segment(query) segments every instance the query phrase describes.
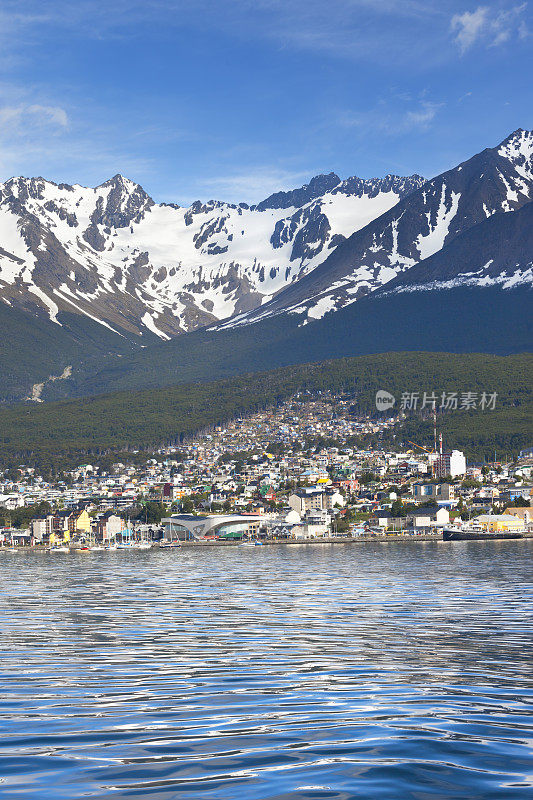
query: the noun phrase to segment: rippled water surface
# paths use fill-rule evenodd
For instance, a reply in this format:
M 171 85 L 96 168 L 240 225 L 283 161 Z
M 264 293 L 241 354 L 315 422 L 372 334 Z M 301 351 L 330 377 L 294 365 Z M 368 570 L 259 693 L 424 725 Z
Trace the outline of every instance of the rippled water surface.
M 259 800 L 265 798 L 417 798 L 533 798 L 532 558 L 533 541 L 405 543 L 216 548 L 81 554 L 0 553 L 1 613 L 0 798 L 7 798 L 191 798 Z

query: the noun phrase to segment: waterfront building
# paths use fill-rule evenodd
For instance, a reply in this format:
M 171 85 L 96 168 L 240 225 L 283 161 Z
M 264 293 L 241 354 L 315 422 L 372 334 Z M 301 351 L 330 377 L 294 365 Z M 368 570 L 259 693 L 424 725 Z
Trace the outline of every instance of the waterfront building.
M 81 510 L 81 511 L 70 514 L 67 521 L 69 533 L 90 533 L 92 529 L 92 525 L 91 518 L 85 509 Z
M 448 510 L 443 507 L 437 508 L 423 507 L 407 516 L 407 521 L 410 527 L 417 529 L 418 528 L 442 527 L 449 524 L 450 519 Z
M 517 518 L 522 520 L 524 526 L 526 526 L 533 522 L 533 507 L 530 503 L 530 506 L 512 507 L 505 509 L 505 515 L 511 515 Z
M 30 530 L 32 537 L 35 542 L 42 542 L 48 539 L 51 531 L 51 528 L 48 522 L 49 518 L 32 519 L 30 525 Z
M 104 513 L 98 520 L 96 524 L 96 531 L 97 537 L 101 540 L 109 540 L 113 539 L 125 529 L 125 523 L 123 519 L 109 510 Z
M 207 515 L 175 514 L 168 518 L 163 518 L 160 523 L 163 527 L 165 540 L 181 539 L 181 540 L 231 537 L 235 538 L 254 537 L 258 535 L 260 523 L 260 518 L 256 515 L 237 514 Z
M 509 532 L 521 530 L 524 526 L 523 520 L 520 517 L 505 513 L 507 514 L 495 515 L 481 515 L 474 520 L 479 523 L 487 532 Z

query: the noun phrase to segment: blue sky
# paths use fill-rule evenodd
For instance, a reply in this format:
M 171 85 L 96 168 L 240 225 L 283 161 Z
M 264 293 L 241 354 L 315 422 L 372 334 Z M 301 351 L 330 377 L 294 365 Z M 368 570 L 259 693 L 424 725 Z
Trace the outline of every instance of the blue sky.
M 196 198 L 254 202 L 278 189 L 300 185 L 317 173 L 335 171 L 342 177 L 418 173 L 431 177 L 486 147 L 494 145 L 514 129 L 533 127 L 533 13 L 527 2 L 471 2 L 467 0 L 122 0 L 0 0 L 0 181 L 18 173 L 95 186 L 118 171 L 141 183 L 156 200 L 186 204 Z

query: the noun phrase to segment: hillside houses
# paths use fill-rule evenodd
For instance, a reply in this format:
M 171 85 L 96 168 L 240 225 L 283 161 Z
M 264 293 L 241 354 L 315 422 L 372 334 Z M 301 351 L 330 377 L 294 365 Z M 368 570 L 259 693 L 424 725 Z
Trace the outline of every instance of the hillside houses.
M 126 526 L 150 525 L 169 514 L 220 514 L 239 513 L 260 515 L 264 529 L 292 530 L 294 536 L 349 530 L 362 523 L 380 530 L 441 528 L 451 518 L 498 511 L 530 502 L 533 459 L 528 455 L 514 464 L 466 465 L 466 472 L 452 479 L 434 476 L 435 453 L 414 453 L 412 449 L 362 446 L 366 436 L 385 436 L 396 423 L 394 419 L 372 420 L 354 415 L 352 402 L 324 394 L 320 399 L 298 396 L 270 411 L 262 411 L 204 432 L 176 447 L 166 447 L 143 459 L 139 453 L 129 462 L 83 464 L 48 481 L 26 466 L 0 474 L 0 510 L 2 526 L 30 525 L 32 508 L 36 509 L 32 525 L 35 541 L 44 540 L 53 532 L 60 536 L 108 538 L 119 536 Z

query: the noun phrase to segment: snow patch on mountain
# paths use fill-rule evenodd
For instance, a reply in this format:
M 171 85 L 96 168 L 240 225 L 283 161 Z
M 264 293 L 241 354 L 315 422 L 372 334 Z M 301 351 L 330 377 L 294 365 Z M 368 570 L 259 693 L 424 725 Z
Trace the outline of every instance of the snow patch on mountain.
M 43 291 L 38 286 L 32 285 L 28 285 L 28 291 L 35 295 L 45 306 L 49 312 L 49 317 L 52 322 L 61 326 L 61 323 L 58 321 L 57 316 L 59 309 L 58 305 Z
M 533 264 L 525 268 L 518 268 L 513 272 L 504 272 L 498 275 L 489 275 L 484 268 L 474 273 L 465 273 L 450 280 L 436 280 L 428 282 L 403 286 L 383 292 L 381 296 L 387 296 L 417 292 L 447 290 L 462 287 L 492 287 L 497 286 L 504 290 L 515 288 L 519 286 L 533 286 Z
M 162 339 L 168 340 L 172 338 L 158 329 L 155 323 L 152 315 L 147 311 L 143 316 L 141 320 L 142 324 L 146 326 L 150 330 Z
M 398 201 L 398 195 L 394 191 L 382 192 L 371 198 L 367 195 L 359 196 L 353 196 L 345 195 L 339 192 L 326 194 L 320 202 L 321 210 L 328 218 L 334 235 L 341 235 L 347 237 L 356 231 L 361 229 L 394 206 Z
M 333 297 L 329 296 L 320 298 L 317 302 L 307 310 L 307 314 L 309 318 L 316 319 L 320 319 L 327 313 L 335 308 L 335 301 Z
M 446 200 L 446 185 L 443 181 L 440 202 L 436 214 L 436 220 L 433 226 L 431 222 L 431 211 L 426 214 L 429 231 L 427 234 L 419 234 L 417 238 L 417 245 L 421 261 L 422 260 L 432 255 L 443 247 L 452 220 L 457 213 L 459 202 L 461 194 L 451 191 L 449 201 Z

